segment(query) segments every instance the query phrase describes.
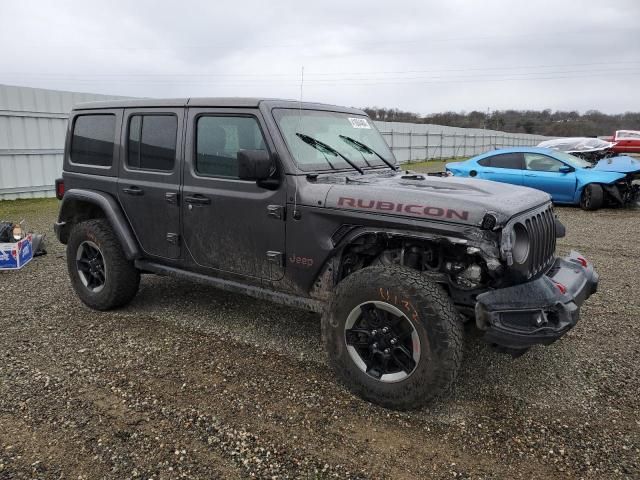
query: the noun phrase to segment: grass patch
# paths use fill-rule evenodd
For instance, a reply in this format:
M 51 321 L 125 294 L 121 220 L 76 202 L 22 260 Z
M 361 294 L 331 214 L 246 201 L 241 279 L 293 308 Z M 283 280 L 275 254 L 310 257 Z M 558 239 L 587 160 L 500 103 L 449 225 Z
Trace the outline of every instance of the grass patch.
M 33 216 L 51 213 L 53 219 L 56 217 L 56 213 L 59 207 L 59 201 L 55 198 L 40 198 L 36 199 L 0 200 L 0 220 L 18 222 L 24 219 L 28 221 L 30 216 Z
M 452 162 L 459 162 L 467 160 L 467 158 L 452 158 L 448 159 L 444 159 L 417 161 L 413 161 L 409 163 L 403 163 L 400 167 L 404 169 L 415 170 L 421 172 L 428 173 L 441 172 L 445 170 L 445 164 Z

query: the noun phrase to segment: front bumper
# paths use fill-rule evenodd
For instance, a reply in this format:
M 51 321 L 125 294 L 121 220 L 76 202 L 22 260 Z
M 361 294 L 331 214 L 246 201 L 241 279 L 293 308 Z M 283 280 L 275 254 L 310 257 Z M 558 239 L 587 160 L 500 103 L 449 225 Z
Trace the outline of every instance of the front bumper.
M 475 310 L 477 326 L 485 331 L 484 340 L 501 350 L 514 354 L 522 353 L 531 346 L 538 344 L 548 345 L 562 336 L 576 324 L 579 318 L 579 308 L 588 297 L 597 291 L 599 277 L 589 261 L 583 267 L 584 257 L 573 250 L 567 257 L 557 259 L 547 274 L 529 282 L 501 289 L 494 290 L 478 295 Z

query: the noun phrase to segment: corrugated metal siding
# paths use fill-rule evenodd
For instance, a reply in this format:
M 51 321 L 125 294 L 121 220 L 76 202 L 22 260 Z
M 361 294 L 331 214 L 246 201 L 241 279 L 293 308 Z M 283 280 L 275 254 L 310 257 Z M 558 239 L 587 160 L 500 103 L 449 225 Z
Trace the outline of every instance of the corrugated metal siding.
M 536 135 L 507 133 L 493 130 L 475 129 L 443 126 L 439 125 L 376 121 L 375 124 L 392 150 L 397 160 L 402 163 L 432 159 L 444 159 L 460 157 L 470 157 L 497 148 L 519 146 L 533 146 L 552 137 Z
M 84 93 L 69 92 L 4 85 L 0 85 L 0 200 L 5 199 L 28 198 L 50 196 L 54 196 L 54 181 L 61 175 L 62 159 L 68 114 L 76 103 L 99 100 L 122 98 L 118 97 Z

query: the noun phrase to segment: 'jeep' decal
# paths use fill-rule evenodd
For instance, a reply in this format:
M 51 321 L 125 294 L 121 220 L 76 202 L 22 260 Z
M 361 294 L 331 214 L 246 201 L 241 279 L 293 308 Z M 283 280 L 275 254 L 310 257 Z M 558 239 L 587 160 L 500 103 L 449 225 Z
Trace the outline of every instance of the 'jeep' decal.
M 405 213 L 422 216 L 451 219 L 456 218 L 462 220 L 468 220 L 469 211 L 458 211 L 453 209 L 413 204 L 405 204 L 386 201 L 382 201 L 358 199 L 347 197 L 340 197 L 338 200 L 338 207 L 351 207 L 363 209 L 370 209 L 385 212 L 390 212 Z

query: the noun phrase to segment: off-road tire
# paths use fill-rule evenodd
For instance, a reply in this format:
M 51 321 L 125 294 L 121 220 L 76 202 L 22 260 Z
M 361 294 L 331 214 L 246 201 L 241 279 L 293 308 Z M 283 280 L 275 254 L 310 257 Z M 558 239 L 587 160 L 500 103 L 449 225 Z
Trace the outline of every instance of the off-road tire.
M 584 187 L 581 196 L 580 203 L 580 207 L 585 210 L 596 210 L 602 207 L 604 200 L 604 192 L 602 186 L 598 184 L 589 184 Z
M 425 405 L 449 392 L 455 379 L 461 363 L 463 347 L 463 323 L 454 306 L 442 288 L 417 271 L 403 267 L 389 266 L 376 266 L 363 269 L 350 275 L 339 284 L 322 318 L 322 334 L 330 365 L 344 384 L 355 394 L 367 400 L 385 407 L 400 410 L 412 409 Z M 382 301 L 393 305 L 407 315 L 419 337 L 421 354 L 413 373 L 403 380 L 393 383 L 385 383 L 372 377 L 358 367 L 348 352 L 345 331 L 345 324 L 349 315 L 357 306 L 369 301 Z
M 73 226 L 67 245 L 67 265 L 72 285 L 79 298 L 88 306 L 94 309 L 103 311 L 123 306 L 130 302 L 139 290 L 140 274 L 131 261 L 127 260 L 119 242 L 107 221 L 103 219 L 96 219 L 79 223 Z M 93 292 L 84 285 L 80 277 L 76 260 L 76 255 L 81 244 L 87 240 L 98 246 L 104 260 L 104 266 L 106 277 L 102 290 L 98 292 Z

